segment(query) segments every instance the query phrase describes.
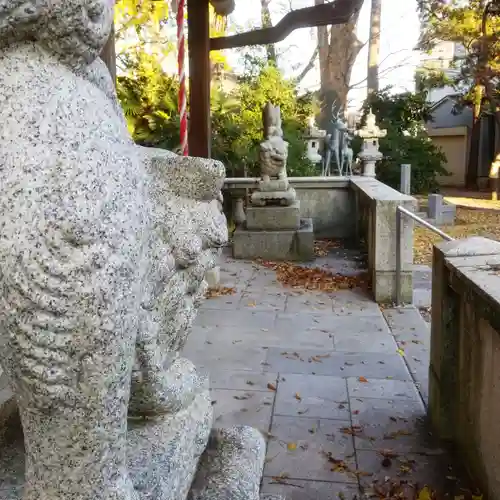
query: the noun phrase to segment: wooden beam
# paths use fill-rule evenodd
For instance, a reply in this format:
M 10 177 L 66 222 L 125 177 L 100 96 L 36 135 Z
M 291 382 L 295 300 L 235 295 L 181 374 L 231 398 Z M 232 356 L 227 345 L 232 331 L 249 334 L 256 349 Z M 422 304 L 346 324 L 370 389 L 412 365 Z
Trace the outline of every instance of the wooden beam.
M 276 43 L 283 40 L 293 31 L 299 28 L 341 24 L 347 23 L 355 12 L 359 10 L 363 4 L 363 0 L 337 0 L 333 3 L 327 3 L 294 10 L 288 13 L 273 27 L 258 29 L 247 32 L 229 36 L 213 38 L 210 39 L 210 50 L 221 50 L 252 45 L 267 45 Z
M 210 95 L 210 83 L 211 79 L 210 68 L 209 0 L 187 0 L 189 67 L 189 126 L 188 143 L 190 156 L 210 158 L 211 140 Z

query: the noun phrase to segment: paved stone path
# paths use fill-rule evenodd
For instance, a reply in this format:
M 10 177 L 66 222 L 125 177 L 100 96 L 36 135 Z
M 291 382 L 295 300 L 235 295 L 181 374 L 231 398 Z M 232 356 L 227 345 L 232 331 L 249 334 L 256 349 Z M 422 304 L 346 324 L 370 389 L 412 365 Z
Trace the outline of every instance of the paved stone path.
M 284 494 L 287 500 L 350 500 L 362 493 L 384 492 L 397 481 L 417 482 L 419 489 L 426 484 L 455 496 L 461 495 L 446 454 L 434 445 L 425 425 L 429 352 L 429 329 L 415 307 L 382 310 L 361 292 L 348 290 L 329 294 L 288 289 L 277 282 L 275 272 L 251 263 L 226 258 L 221 267 L 222 286 L 235 288 L 234 294 L 209 299 L 203 304 L 183 354 L 193 360 L 199 368 L 210 373 L 213 402 L 217 426 L 244 424 L 259 428 L 268 440 L 263 492 L 273 494 Z M 360 272 L 355 256 L 334 252 L 316 261 L 324 269 L 337 269 L 348 275 Z M 4 377 L 0 376 L 0 402 L 10 396 Z M 0 494 L 11 491 L 9 481 L 0 475 Z M 10 468 L 0 458 L 0 472 Z M 403 498 L 415 498 L 414 491 Z
M 247 424 L 259 429 L 269 438 L 263 492 L 274 494 L 284 493 L 289 500 L 352 498 L 361 492 L 370 493 L 388 477 L 449 489 L 443 482 L 454 480 L 443 451 L 434 446 L 425 425 L 429 352 L 429 329 L 416 308 L 382 310 L 363 293 L 347 290 L 329 294 L 288 289 L 277 282 L 274 271 L 248 262 L 226 259 L 221 266 L 222 286 L 235 288 L 235 294 L 208 299 L 200 311 L 183 354 L 210 374 L 213 401 L 217 425 Z

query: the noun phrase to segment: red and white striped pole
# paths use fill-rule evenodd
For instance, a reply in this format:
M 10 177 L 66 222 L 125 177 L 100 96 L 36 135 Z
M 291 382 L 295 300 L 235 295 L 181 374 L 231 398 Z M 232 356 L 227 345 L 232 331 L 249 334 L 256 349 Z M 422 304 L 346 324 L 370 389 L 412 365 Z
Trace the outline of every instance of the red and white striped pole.
M 176 18 L 177 22 L 177 48 L 179 84 L 178 105 L 178 109 L 180 117 L 180 132 L 181 154 L 184 156 L 188 156 L 188 131 L 187 108 L 186 77 L 185 79 L 185 48 L 184 25 L 184 16 L 186 0 L 177 0 L 177 14 Z

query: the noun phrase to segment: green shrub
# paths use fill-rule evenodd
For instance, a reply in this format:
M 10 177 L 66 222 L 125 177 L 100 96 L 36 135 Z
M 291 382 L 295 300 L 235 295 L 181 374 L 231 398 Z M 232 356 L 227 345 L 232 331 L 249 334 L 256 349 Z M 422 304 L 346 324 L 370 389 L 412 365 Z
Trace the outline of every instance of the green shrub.
M 377 118 L 377 124 L 383 129 L 387 129 L 387 137 L 380 139 L 380 150 L 384 156 L 383 160 L 377 163 L 377 178 L 381 181 L 396 189 L 400 189 L 400 172 L 402 164 L 411 164 L 411 188 L 413 194 L 424 194 L 439 191 L 436 176 L 449 175 L 445 168 L 446 158 L 442 150 L 433 143 L 425 130 L 424 123 L 432 119 L 430 104 L 426 100 L 426 92 L 408 93 L 389 95 L 389 89 L 385 89 L 380 92 L 371 95 L 363 105 L 364 119 L 370 108 Z M 353 143 L 354 148 L 358 153 L 361 143 L 358 137 Z

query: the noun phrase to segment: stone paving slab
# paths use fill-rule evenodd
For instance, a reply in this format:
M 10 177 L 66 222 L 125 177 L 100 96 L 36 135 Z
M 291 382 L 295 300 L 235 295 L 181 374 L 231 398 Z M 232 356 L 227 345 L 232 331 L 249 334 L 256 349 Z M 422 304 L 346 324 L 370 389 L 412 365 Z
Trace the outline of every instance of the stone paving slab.
M 281 313 L 277 315 L 275 324 L 277 329 L 283 329 L 284 331 L 297 330 L 320 330 L 332 333 L 352 333 L 352 334 L 381 332 L 389 334 L 389 329 L 382 315 L 383 314 L 367 316 L 358 315 L 354 316 L 340 316 L 321 314 L 309 314 L 297 313 L 291 314 Z
M 279 480 L 265 477 L 263 483 L 262 492 L 268 494 L 277 495 L 281 495 L 287 500 L 338 500 L 343 498 L 348 499 L 359 497 L 359 489 L 357 484 L 338 483 L 314 481 L 308 481 L 289 479 Z
M 275 291 L 245 291 L 242 295 L 239 306 L 240 309 L 248 309 L 254 311 L 284 311 L 288 296 L 286 292 L 282 289 L 279 289 Z
M 320 292 L 313 294 L 302 291 L 293 290 L 289 293 L 285 311 L 287 313 L 292 313 L 319 314 L 323 313 L 331 315 L 333 307 L 333 294 L 329 294 Z
M 368 495 L 373 494 L 374 485 L 381 485 L 385 482 L 386 478 L 396 478 L 403 481 L 406 480 L 417 484 L 419 489 L 427 485 L 434 489 L 438 490 L 448 489 L 442 485 L 446 481 L 446 477 L 452 477 L 452 473 L 448 465 L 447 456 L 442 453 L 434 454 L 419 454 L 415 453 L 397 454 L 387 460 L 377 451 L 358 450 L 357 453 L 357 458 L 359 470 L 363 472 L 359 477 L 360 484 L 363 492 Z
M 296 329 L 285 331 L 276 327 L 255 329 L 245 325 L 243 328 L 231 327 L 211 328 L 206 330 L 204 338 L 207 344 L 227 343 L 238 344 L 241 348 L 258 346 L 264 348 L 286 346 L 287 349 L 302 349 L 300 348 L 331 350 L 333 349 L 333 335 L 325 331 L 315 330 L 306 330 L 304 331 Z
M 404 353 L 404 359 L 420 393 L 424 401 L 428 402 L 428 370 L 430 358 L 430 328 L 416 308 L 402 308 L 398 309 L 388 309 L 383 312 L 385 316 L 400 350 Z
M 347 378 L 348 393 L 350 398 L 375 398 L 379 399 L 415 401 L 419 399 L 419 395 L 413 382 L 411 381 L 406 381 L 387 379 L 370 379 L 355 377 Z
M 211 394 L 214 411 L 214 425 L 221 427 L 230 427 L 236 425 L 248 425 L 259 429 L 264 435 L 269 431 L 273 407 L 274 397 L 274 393 L 254 391 L 240 391 L 221 389 L 212 389 Z
M 400 355 L 394 354 L 366 352 L 362 353 L 346 353 L 340 352 L 302 349 L 294 351 L 288 351 L 278 348 L 268 348 L 264 367 L 265 371 L 277 372 L 281 374 L 307 374 L 328 375 L 340 377 L 353 377 L 379 378 L 384 379 L 388 377 L 399 380 L 410 380 L 411 377 L 405 364 Z
M 260 371 L 267 355 L 267 351 L 261 347 L 255 346 L 243 346 L 236 343 L 225 341 L 221 341 L 216 343 L 205 343 L 196 348 L 190 349 L 184 349 L 183 355 L 189 359 L 199 368 L 204 369 L 210 372 L 212 369 L 217 370 L 242 371 Z
M 357 426 L 355 434 L 355 445 L 357 450 L 391 450 L 398 453 L 426 452 L 434 448 L 428 434 L 425 420 L 426 412 L 421 400 L 406 401 L 402 400 L 368 399 L 350 398 L 350 405 L 353 426 Z
M 271 429 L 271 437 L 269 441 L 264 472 L 265 476 L 284 476 L 294 479 L 313 480 L 339 482 L 356 482 L 355 476 L 350 476 L 342 472 L 332 470 L 333 465 L 328 458 L 328 454 L 337 460 L 341 460 L 354 469 L 356 468 L 353 441 L 352 436 L 341 432 L 343 428 L 349 427 L 350 421 L 346 422 L 322 419 L 286 417 L 278 416 L 273 418 L 273 423 Z
M 196 326 L 214 327 L 231 326 L 240 327 L 244 325 L 251 326 L 254 328 L 272 328 L 274 325 L 276 314 L 274 311 L 243 310 L 230 310 L 226 311 L 222 314 L 218 309 L 204 309 L 199 311 L 194 324 Z
M 270 384 L 276 388 L 278 387 L 278 373 L 266 373 L 243 371 L 211 370 L 209 375 L 211 388 L 216 389 L 225 389 L 247 391 L 246 390 L 268 392 L 273 390 L 269 388 Z
M 334 346 L 334 351 L 355 352 L 365 352 L 392 353 L 396 352 L 398 347 L 392 335 L 383 333 L 359 333 L 354 334 L 347 332 L 333 334 Z
M 350 417 L 346 382 L 345 378 L 326 376 L 288 374 L 280 376 L 274 411 L 275 415 L 315 418 L 336 419 L 347 421 Z
M 236 284 L 234 295 L 207 300 L 185 348 L 185 354 L 194 353 L 197 362 L 211 372 L 211 386 L 218 423 L 227 424 L 236 423 L 257 425 L 268 439 L 267 459 L 262 490 L 263 494 L 284 496 L 285 500 L 322 500 L 359 498 L 360 490 L 370 494 L 375 484 L 384 482 L 386 478 L 416 480 L 438 489 L 449 472 L 447 457 L 431 440 L 426 427 L 424 400 L 426 396 L 430 330 L 414 307 L 382 310 L 361 290 L 345 290 L 329 293 L 286 288 L 277 282 L 274 271 L 252 264 L 233 261 L 222 263 L 222 282 Z M 329 451 L 334 462 L 345 464 L 344 470 L 328 459 Z

